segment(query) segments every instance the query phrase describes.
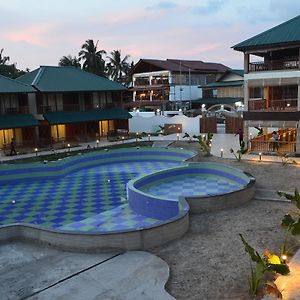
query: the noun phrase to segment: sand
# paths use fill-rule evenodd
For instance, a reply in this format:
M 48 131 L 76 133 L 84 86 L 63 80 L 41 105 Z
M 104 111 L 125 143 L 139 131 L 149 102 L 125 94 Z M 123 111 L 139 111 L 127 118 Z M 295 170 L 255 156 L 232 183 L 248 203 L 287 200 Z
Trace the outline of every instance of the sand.
M 167 291 L 177 299 L 217 299 L 252 299 L 249 294 L 248 279 L 250 272 L 248 257 L 238 234 L 242 233 L 248 242 L 261 253 L 266 249 L 278 253 L 283 243 L 285 231 L 280 225 L 281 220 L 285 213 L 292 209 L 293 205 L 287 202 L 258 200 L 254 200 L 241 207 L 233 209 L 196 215 L 190 215 L 190 226 L 188 232 L 181 238 L 151 251 L 166 261 L 170 267 L 170 277 L 166 287 Z M 241 169 L 253 175 L 256 179 L 256 189 L 293 191 L 297 186 L 300 190 L 300 166 L 288 165 L 284 166 L 280 163 L 251 162 L 243 160 L 239 163 L 235 160 L 200 156 L 198 161 L 215 161 L 227 164 Z M 173 146 L 197 149 L 197 144 L 175 143 Z M 299 242 L 295 238 L 291 238 L 290 243 L 297 249 Z

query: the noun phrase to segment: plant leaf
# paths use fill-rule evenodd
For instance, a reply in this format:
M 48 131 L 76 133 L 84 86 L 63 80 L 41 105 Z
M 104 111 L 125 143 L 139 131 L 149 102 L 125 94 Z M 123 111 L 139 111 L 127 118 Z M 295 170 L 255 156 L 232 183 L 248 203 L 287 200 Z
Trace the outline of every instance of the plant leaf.
M 284 264 L 269 264 L 268 267 L 268 271 L 272 271 L 278 273 L 282 275 L 286 275 L 290 273 L 290 269 L 289 269 L 288 265 Z
M 286 227 L 290 226 L 296 222 L 290 214 L 286 214 L 282 220 L 281 223 L 282 226 L 288 226 Z
M 298 222 L 297 222 L 292 225 L 291 226 L 291 233 L 294 235 L 299 235 L 300 233 L 300 217 L 298 220 Z
M 249 254 L 252 260 L 252 261 L 257 262 L 261 262 L 263 261 L 258 252 L 248 244 L 242 235 L 243 234 L 239 234 L 239 236 L 240 236 L 245 247 L 245 251 Z

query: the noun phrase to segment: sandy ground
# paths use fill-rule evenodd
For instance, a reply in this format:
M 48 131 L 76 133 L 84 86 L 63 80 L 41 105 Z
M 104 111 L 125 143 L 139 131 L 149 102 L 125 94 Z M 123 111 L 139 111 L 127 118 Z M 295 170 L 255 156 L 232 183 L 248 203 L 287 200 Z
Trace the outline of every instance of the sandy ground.
M 190 228 L 186 235 L 179 239 L 161 247 L 155 249 L 151 251 L 169 263 L 171 275 L 166 287 L 167 291 L 177 299 L 193 299 L 197 300 L 212 299 L 250 299 L 247 279 L 250 273 L 249 260 L 238 234 L 242 233 L 248 242 L 260 253 L 267 249 L 278 252 L 282 245 L 285 231 L 280 226 L 281 219 L 293 206 L 289 203 L 254 199 L 250 203 L 239 208 L 190 216 Z M 293 191 L 297 186 L 300 190 L 300 166 L 289 165 L 284 166 L 280 163 L 269 163 L 231 160 L 212 157 L 200 157 L 198 161 L 209 160 L 228 164 L 248 172 L 256 178 L 256 187 L 260 189 Z M 197 147 L 194 143 L 185 145 L 178 143 L 173 146 L 192 148 Z M 293 237 L 290 242 L 295 247 L 298 243 Z

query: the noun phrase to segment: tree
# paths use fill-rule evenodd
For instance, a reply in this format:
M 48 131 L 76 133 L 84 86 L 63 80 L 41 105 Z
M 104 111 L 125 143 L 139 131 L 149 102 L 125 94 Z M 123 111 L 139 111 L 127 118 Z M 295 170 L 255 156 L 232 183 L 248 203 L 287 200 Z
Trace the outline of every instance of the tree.
M 84 61 L 83 62 L 83 69 L 89 72 L 105 77 L 105 62 L 102 56 L 107 52 L 103 50 L 97 50 L 98 48 L 98 40 L 95 46 L 93 39 L 88 39 L 90 40 L 86 40 L 84 44 L 82 45 L 82 49 L 79 53 L 79 59 Z
M 9 56 L 2 56 L 2 54 L 4 50 L 3 47 L 0 51 L 0 65 L 4 65 L 8 63 L 7 62 L 11 59 L 10 58 Z
M 3 51 L 4 51 L 3 47 L 0 51 L 0 74 L 7 77 L 12 78 L 16 78 L 24 74 L 25 74 L 25 72 L 21 70 L 17 69 L 16 64 L 17 63 L 9 64 L 8 63 L 11 57 L 7 56 L 3 56 Z
M 115 50 L 110 53 L 112 55 L 107 57 L 109 61 L 107 65 L 107 70 L 109 75 L 111 79 L 115 81 L 122 82 L 124 81 L 124 77 L 127 75 L 129 68 L 129 64 L 127 61 L 130 55 L 126 55 L 122 60 L 121 54 L 121 50 Z
M 71 55 L 66 55 L 68 56 L 63 56 L 60 60 L 58 64 L 60 66 L 72 66 L 77 68 L 81 68 L 81 64 L 80 63 L 79 58 L 75 57 L 77 56 L 72 57 Z

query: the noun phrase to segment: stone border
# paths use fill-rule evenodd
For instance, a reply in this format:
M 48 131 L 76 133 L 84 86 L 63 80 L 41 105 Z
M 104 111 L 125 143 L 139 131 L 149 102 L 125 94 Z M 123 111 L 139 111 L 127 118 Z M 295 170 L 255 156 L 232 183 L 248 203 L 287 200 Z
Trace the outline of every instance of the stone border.
M 33 242 L 51 246 L 64 250 L 78 251 L 83 252 L 99 252 L 117 250 L 147 250 L 181 237 L 187 232 L 189 225 L 189 218 L 188 209 L 184 214 L 175 219 L 161 225 L 155 227 L 144 229 L 131 231 L 102 234 L 92 233 L 67 232 L 51 230 L 28 224 L 21 224 L 7 225 L 0 228 L 0 242 L 4 242 L 17 240 L 21 240 Z
M 246 203 L 251 200 L 254 196 L 255 190 L 255 181 L 253 178 L 245 188 L 241 190 L 235 191 L 221 195 L 212 196 L 208 197 L 183 197 L 188 203 L 190 207 L 190 212 L 196 214 L 213 211 L 238 207 Z

